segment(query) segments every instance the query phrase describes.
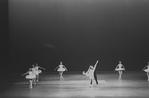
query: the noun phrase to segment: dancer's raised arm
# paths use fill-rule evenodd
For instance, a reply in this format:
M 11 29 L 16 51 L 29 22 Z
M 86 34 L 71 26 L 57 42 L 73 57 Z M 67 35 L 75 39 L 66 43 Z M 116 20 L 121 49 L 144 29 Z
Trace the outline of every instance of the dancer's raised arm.
M 98 63 L 98 60 L 97 60 L 94 66 L 93 70 L 95 70 Z

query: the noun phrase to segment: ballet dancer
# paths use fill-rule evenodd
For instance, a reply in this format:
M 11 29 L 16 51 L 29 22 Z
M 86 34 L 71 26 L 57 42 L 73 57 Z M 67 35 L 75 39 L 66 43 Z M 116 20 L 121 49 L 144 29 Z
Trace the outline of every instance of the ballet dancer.
M 147 65 L 141 70 L 144 71 L 147 73 L 147 79 L 148 77 L 147 81 L 149 81 L 149 63 L 148 61 L 148 65 Z
M 33 88 L 33 81 L 35 84 L 35 80 L 36 76 L 32 70 L 32 68 L 28 68 L 30 69 L 25 73 L 21 75 L 23 76 L 26 75 L 25 78 L 29 80 L 30 86 L 29 84 L 29 88 Z
M 96 71 L 96 65 L 97 67 L 98 60 L 97 60 L 94 66 L 90 65 L 88 70 L 86 71 L 88 72 L 83 71 L 83 74 L 87 76 L 90 80 L 90 87 L 94 86 L 91 84 L 93 84 L 93 80 L 97 81 L 96 82 L 97 87 L 98 86 L 98 82 L 96 73 L 95 69 Z
M 121 81 L 123 72 L 125 69 L 126 68 L 122 65 L 121 61 L 118 62 L 120 63 L 116 66 L 115 71 L 118 71 L 119 75 L 118 79 L 120 79 Z
M 65 79 L 63 77 L 63 73 L 64 71 L 68 71 L 66 67 L 62 64 L 62 62 L 59 63 L 61 64 L 57 66 L 54 70 L 58 69 L 56 70 L 58 71 L 60 76 L 60 80 L 61 80 Z
M 39 80 L 39 74 L 43 72 L 42 71 L 38 69 L 41 68 L 39 69 L 44 69 L 45 71 L 45 68 L 38 66 L 38 63 L 36 63 L 36 64 L 33 68 L 33 72 L 35 73 L 36 77 L 36 82 L 40 81 Z

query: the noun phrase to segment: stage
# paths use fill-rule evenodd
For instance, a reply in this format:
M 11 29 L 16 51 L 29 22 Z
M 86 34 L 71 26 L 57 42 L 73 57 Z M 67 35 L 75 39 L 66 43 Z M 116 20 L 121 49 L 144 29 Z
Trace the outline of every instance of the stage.
M 25 77 L 20 75 L 22 74 L 20 73 L 13 73 L 4 77 L 3 78 L 0 82 L 0 98 L 148 98 L 149 94 L 149 82 L 147 81 L 147 77 L 145 72 L 137 71 L 128 71 L 130 72 L 125 71 L 123 74 L 122 80 L 118 80 L 118 73 L 113 71 L 113 72 L 104 71 L 102 72 L 97 72 L 97 75 L 99 84 L 97 87 L 94 80 L 93 85 L 94 83 L 93 87 L 90 87 L 88 78 L 81 73 L 83 72 L 65 72 L 63 76 L 64 76 L 64 80 L 59 80 L 59 76 L 58 73 L 44 73 L 40 74 L 39 82 L 38 82 L 36 86 L 35 84 L 31 90 L 29 87 L 29 81 L 25 79 Z

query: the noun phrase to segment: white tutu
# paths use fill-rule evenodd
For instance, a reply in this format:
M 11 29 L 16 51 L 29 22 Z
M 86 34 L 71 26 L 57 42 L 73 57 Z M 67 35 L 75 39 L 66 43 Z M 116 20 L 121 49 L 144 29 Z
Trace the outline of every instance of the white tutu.
M 148 72 L 149 72 L 149 69 L 146 69 L 143 71 Z
M 125 70 L 124 66 L 120 63 L 120 65 L 119 63 L 115 69 L 115 71 L 121 71 Z
M 57 71 L 66 71 L 66 69 L 64 68 L 58 68 Z
M 40 75 L 38 74 L 43 72 L 40 70 L 36 70 L 33 72 L 37 75 Z
M 118 68 L 114 70 L 118 71 L 122 71 L 126 69 L 123 68 Z
M 29 79 L 35 79 L 37 77 L 34 75 L 26 75 L 26 77 L 24 78 Z

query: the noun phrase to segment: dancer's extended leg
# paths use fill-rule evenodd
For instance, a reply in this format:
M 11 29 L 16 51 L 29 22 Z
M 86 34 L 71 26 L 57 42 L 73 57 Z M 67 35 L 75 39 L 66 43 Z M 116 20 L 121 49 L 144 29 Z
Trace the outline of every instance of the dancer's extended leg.
M 117 72 L 119 72 L 119 79 L 122 79 L 122 71 L 121 70 Z
M 63 71 L 59 72 L 60 76 L 60 80 L 61 80 L 65 79 L 63 77 L 63 72 L 61 72 Z
M 147 77 L 149 82 L 149 73 L 147 71 Z
M 90 79 L 90 87 L 92 87 L 93 79 Z
M 96 82 L 96 85 L 98 85 L 98 82 L 96 73 L 94 73 L 94 78 Z
M 30 83 L 29 88 L 33 88 L 32 84 L 33 82 L 32 78 L 31 80 L 29 80 Z

